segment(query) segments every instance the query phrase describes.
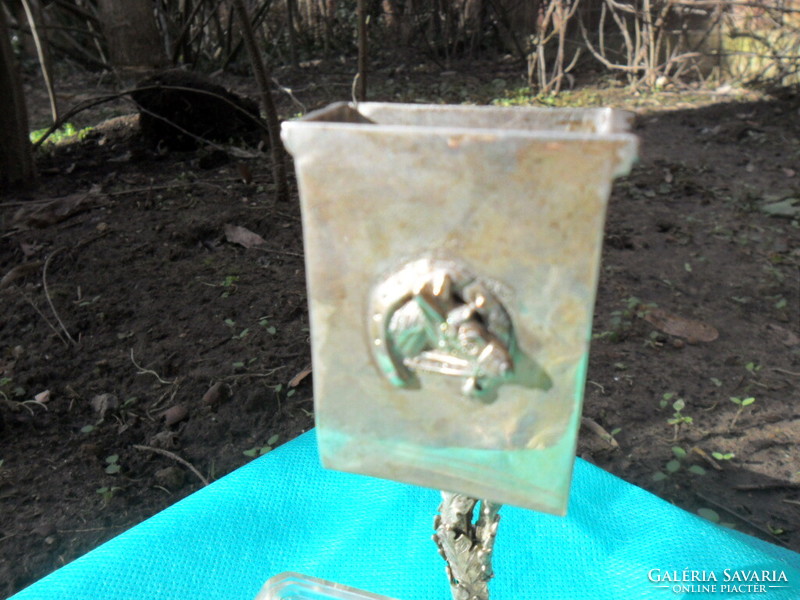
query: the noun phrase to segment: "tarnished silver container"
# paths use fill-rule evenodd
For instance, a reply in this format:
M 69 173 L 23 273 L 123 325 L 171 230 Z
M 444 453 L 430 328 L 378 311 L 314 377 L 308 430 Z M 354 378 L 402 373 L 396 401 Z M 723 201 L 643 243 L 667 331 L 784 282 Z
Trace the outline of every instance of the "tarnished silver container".
M 295 160 L 302 207 L 311 325 L 315 407 L 320 453 L 325 467 L 393 479 L 557 514 L 565 513 L 579 424 L 606 207 L 613 178 L 628 171 L 636 155 L 637 139 L 629 133 L 629 114 L 608 109 L 550 109 L 339 103 L 283 125 L 283 141 Z

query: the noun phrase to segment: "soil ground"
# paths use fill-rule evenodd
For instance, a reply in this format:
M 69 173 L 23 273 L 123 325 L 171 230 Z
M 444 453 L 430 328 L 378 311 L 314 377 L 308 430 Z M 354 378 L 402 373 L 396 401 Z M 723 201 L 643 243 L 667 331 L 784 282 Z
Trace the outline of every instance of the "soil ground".
M 52 147 L 40 156 L 38 189 L 0 200 L 0 596 L 5 597 L 196 490 L 314 425 L 301 227 L 296 192 L 288 203 L 275 202 L 268 157 L 243 158 L 201 150 L 187 153 L 154 151 L 137 138 L 134 118 L 95 129 L 81 142 Z M 609 211 L 579 456 L 682 507 L 780 545 L 800 551 L 800 207 L 800 98 L 789 91 L 776 95 L 729 91 L 636 95 L 614 88 L 568 93 L 559 100 L 579 105 L 608 104 L 634 109 L 642 142 L 640 163 L 615 185 Z M 370 78 L 372 100 L 483 103 L 507 95 L 520 69 L 470 63 L 448 70 L 412 65 L 377 69 Z M 349 96 L 352 66 L 320 62 L 275 75 L 308 110 Z M 68 105 L 108 89 L 95 75 L 63 75 L 58 89 Z M 130 103 L 118 102 L 75 116 L 77 126 L 96 125 L 105 118 L 132 111 Z M 34 128 L 48 125 L 38 81 L 33 74 L 27 86 Z M 247 228 L 266 242 L 249 250 L 231 239 L 229 225 Z M 225 78 L 223 84 L 255 97 L 251 80 Z M 279 111 L 287 118 L 303 110 L 283 94 Z

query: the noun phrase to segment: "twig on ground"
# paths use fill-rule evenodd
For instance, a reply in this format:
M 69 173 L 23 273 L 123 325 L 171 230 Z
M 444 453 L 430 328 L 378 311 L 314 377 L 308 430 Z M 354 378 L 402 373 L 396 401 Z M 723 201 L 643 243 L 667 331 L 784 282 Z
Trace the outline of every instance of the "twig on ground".
M 24 298 L 27 303 L 30 304 L 33 308 L 47 325 L 58 337 L 65 346 L 69 348 L 67 341 L 55 325 L 53 325 L 50 321 L 39 308 L 39 307 L 34 304 L 33 301 L 20 291 L 20 295 Z
M 597 387 L 601 392 L 601 393 L 605 394 L 605 389 L 603 385 L 594 381 L 588 380 L 587 383 L 591 384 Z
M 132 347 L 130 350 L 130 356 L 131 360 L 134 365 L 138 370 L 138 374 L 149 374 L 155 376 L 158 381 L 163 384 L 168 385 L 172 385 L 177 382 L 174 380 L 170 381 L 162 379 L 157 372 L 149 369 L 145 369 L 139 365 L 136 361 L 134 357 L 134 352 Z
M 107 230 L 91 237 L 85 239 L 77 243 L 73 250 L 74 251 L 78 250 L 104 237 L 109 234 L 109 230 Z
M 739 491 L 765 491 L 779 489 L 796 489 L 800 488 L 800 483 L 784 482 L 774 482 L 776 483 L 753 484 L 744 484 L 735 486 L 735 489 Z
M 163 185 L 144 187 L 139 187 L 107 192 L 107 195 L 111 197 L 116 196 L 131 194 L 144 193 L 156 191 L 163 191 L 195 186 L 198 182 L 183 182 L 181 183 L 167 184 Z
M 772 538 L 781 544 L 785 544 L 785 541 L 776 535 L 770 530 L 759 525 L 737 512 L 717 502 L 698 492 L 694 494 L 700 499 L 733 516 L 754 529 L 759 531 Z
M 104 531 L 111 529 L 129 528 L 133 524 L 122 524 L 120 525 L 113 525 L 102 527 L 85 528 L 73 529 L 58 529 L 58 532 L 63 533 L 84 533 Z
M 167 391 L 160 396 L 151 406 L 147 408 L 147 415 L 149 419 L 154 420 L 150 412 L 157 410 L 166 403 L 165 400 L 168 400 L 168 402 L 172 402 L 175 398 L 179 388 L 178 381 L 176 378 L 175 385 L 171 388 L 167 389 Z
M 718 462 L 704 451 L 704 450 L 696 446 L 691 449 L 691 452 L 697 454 L 702 458 L 713 468 L 719 471 L 723 469 Z
M 242 379 L 251 378 L 263 378 L 270 377 L 280 370 L 286 368 L 286 366 L 280 366 L 272 369 L 266 372 L 260 373 L 246 373 L 236 374 L 224 377 L 220 380 L 225 381 Z
M 189 462 L 172 452 L 162 449 L 144 445 L 133 445 L 134 449 L 153 452 L 167 457 L 175 461 L 189 469 L 205 486 L 209 485 L 209 481 L 192 465 Z
M 351 101 L 354 105 L 358 104 L 357 94 L 356 90 L 359 88 L 360 73 L 356 73 L 352 80 L 351 91 Z
M 257 249 L 259 249 L 266 253 L 288 256 L 299 258 L 304 258 L 304 255 L 302 253 L 289 251 L 285 250 L 276 249 L 272 248 L 261 247 Z
M 780 368 L 774 368 L 774 367 L 770 370 L 777 372 L 788 375 L 798 377 L 800 377 L 800 372 L 795 372 L 787 370 Z
M 45 322 L 53 331 L 66 347 L 69 348 L 69 344 L 67 340 L 63 337 L 61 333 L 47 318 L 38 307 L 34 304 L 32 300 L 25 295 L 21 290 L 20 293 L 24 300 L 26 300 Z
M 585 417 L 581 417 L 581 425 L 585 427 L 602 439 L 613 448 L 619 448 L 619 445 L 613 435 L 591 418 Z
M 284 86 L 274 77 L 272 77 L 271 80 L 281 91 L 288 95 L 290 99 L 293 103 L 299 107 L 303 114 L 307 113 L 307 107 L 299 100 L 295 96 L 292 89 Z
M 73 345 L 77 346 L 78 342 L 73 338 L 65 326 L 58 313 L 55 307 L 49 292 L 46 276 L 49 263 L 55 255 L 64 249 L 63 247 L 59 247 L 50 254 L 45 261 L 42 274 L 42 280 L 44 292 L 49 305 L 54 316 L 64 333 Z
M 300 218 L 294 215 L 292 215 L 279 211 L 273 211 L 273 214 L 279 217 L 284 218 L 288 220 L 292 220 L 297 222 L 301 222 Z
M 46 412 L 49 410 L 45 404 L 36 400 L 16 401 L 9 399 L 6 394 L 0 391 L 0 398 L 13 410 L 19 407 L 26 409 L 31 416 L 35 416 L 33 409 L 28 405 L 37 405 L 44 409 Z
M 49 203 L 53 201 L 53 199 L 48 197 L 48 198 L 33 200 L 14 201 L 4 202 L 0 203 L 0 208 L 12 207 L 23 206 L 27 207 L 31 207 L 37 204 L 45 204 Z
M 182 182 L 178 182 L 155 186 L 131 188 L 127 189 L 108 192 L 106 196 L 116 196 L 140 193 L 146 193 L 156 191 L 169 191 L 188 187 L 205 186 L 227 193 L 229 191 L 218 185 L 203 181 L 199 181 Z

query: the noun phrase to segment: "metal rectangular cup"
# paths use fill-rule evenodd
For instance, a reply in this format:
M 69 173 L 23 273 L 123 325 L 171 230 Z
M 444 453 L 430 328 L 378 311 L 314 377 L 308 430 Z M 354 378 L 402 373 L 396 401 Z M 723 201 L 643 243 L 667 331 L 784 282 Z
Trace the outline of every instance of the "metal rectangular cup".
M 321 457 L 325 467 L 411 483 L 556 514 L 565 513 L 581 412 L 607 202 L 613 178 L 628 172 L 637 154 L 637 140 L 629 131 L 630 114 L 609 109 L 554 109 L 338 103 L 283 125 L 282 137 L 295 162 L 301 199 L 310 312 L 316 423 Z

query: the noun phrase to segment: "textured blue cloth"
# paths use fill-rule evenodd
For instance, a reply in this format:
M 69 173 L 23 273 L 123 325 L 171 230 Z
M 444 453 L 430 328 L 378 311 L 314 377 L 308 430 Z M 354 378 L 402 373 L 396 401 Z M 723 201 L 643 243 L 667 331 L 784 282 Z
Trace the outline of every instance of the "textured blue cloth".
M 449 592 L 442 561 L 431 538 L 433 517 L 441 499 L 436 491 L 354 475 L 323 470 L 319 465 L 314 435 L 311 431 L 190 496 L 18 593 L 13 600 L 253 600 L 266 579 L 283 571 L 295 571 L 404 600 L 448 600 Z M 722 598 L 778 600 L 800 599 L 800 555 L 712 524 L 580 460 L 576 464 L 568 517 L 560 518 L 504 506 L 493 560 L 496 576 L 491 584 L 492 600 L 590 600 L 652 599 L 657 600 Z M 740 570 L 763 579 L 764 570 L 773 581 L 730 581 Z M 730 586 L 755 585 L 751 592 L 732 593 Z M 675 583 L 675 575 L 697 580 Z

